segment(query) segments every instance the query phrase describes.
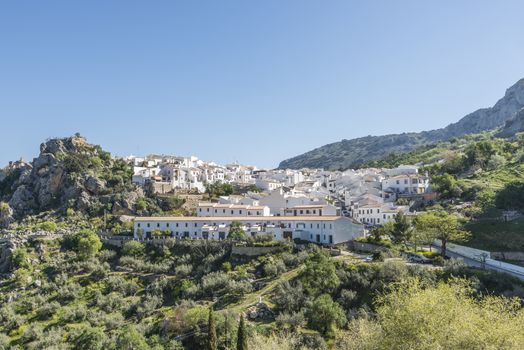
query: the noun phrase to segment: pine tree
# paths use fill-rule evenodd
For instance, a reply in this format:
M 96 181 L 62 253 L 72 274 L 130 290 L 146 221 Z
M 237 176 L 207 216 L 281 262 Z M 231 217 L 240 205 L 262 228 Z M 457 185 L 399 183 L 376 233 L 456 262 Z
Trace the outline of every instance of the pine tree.
M 208 350 L 217 350 L 217 340 L 216 327 L 215 320 L 214 318 L 212 309 L 210 307 L 209 311 L 208 326 Z
M 237 350 L 248 350 L 247 341 L 247 336 L 245 328 L 245 324 L 243 315 L 241 315 L 238 329 L 237 338 Z

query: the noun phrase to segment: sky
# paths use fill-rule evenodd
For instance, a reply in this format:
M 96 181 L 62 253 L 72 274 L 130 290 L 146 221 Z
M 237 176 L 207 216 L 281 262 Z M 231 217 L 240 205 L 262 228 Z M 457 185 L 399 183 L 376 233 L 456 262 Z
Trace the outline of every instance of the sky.
M 104 0 L 74 1 L 0 0 L 0 166 L 20 157 L 29 160 L 38 154 L 40 143 L 51 137 L 65 137 L 77 132 L 116 155 L 163 153 L 198 157 L 223 164 L 236 161 L 262 167 L 276 167 L 280 161 L 328 143 L 362 136 L 425 130 L 442 127 L 479 108 L 494 105 L 507 88 L 524 76 L 524 1 L 443 1 L 349 1 L 270 0 L 258 1 L 209 0 L 163 1 Z

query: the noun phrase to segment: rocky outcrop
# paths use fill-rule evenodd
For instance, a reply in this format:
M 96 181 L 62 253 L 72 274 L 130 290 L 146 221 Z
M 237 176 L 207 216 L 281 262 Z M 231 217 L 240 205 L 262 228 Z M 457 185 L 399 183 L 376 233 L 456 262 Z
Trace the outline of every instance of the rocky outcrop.
M 518 111 L 524 108 L 524 80 L 523 78 L 506 91 L 505 95 L 493 107 L 481 109 L 465 116 L 457 122 L 440 129 L 415 133 L 394 134 L 381 136 L 370 136 L 337 142 L 323 146 L 303 154 L 281 162 L 278 168 L 323 168 L 331 170 L 353 168 L 371 160 L 380 159 L 392 153 L 401 153 L 408 152 L 420 146 L 434 143 L 465 135 L 494 129 L 503 125 L 514 118 Z
M 10 224 L 14 221 L 13 216 L 13 211 L 9 205 L 7 203 L 1 202 L 0 205 L 0 228 L 8 228 Z
M 10 240 L 0 243 L 0 273 L 6 273 L 10 271 L 11 267 L 11 257 L 13 252 L 16 248 L 16 246 L 14 242 Z
M 40 145 L 40 154 L 30 163 L 18 162 L 15 167 L 8 168 L 2 173 L 5 181 L 11 175 L 10 183 L 0 183 L 4 193 L 1 199 L 7 202 L 12 210 L 11 217 L 21 217 L 34 214 L 48 210 L 64 210 L 70 207 L 74 208 L 78 211 L 91 214 L 108 207 L 115 213 L 119 215 L 132 215 L 135 201 L 145 194 L 130 183 L 131 179 L 118 178 L 118 191 L 110 186 L 105 179 L 100 177 L 102 173 L 110 179 L 113 172 L 112 165 L 115 161 L 102 151 L 100 147 L 89 144 L 83 137 L 74 136 L 69 138 L 51 139 Z
M 513 136 L 518 133 L 523 132 L 524 132 L 524 108 L 519 111 L 519 112 L 516 116 L 516 117 L 506 122 L 506 123 L 502 129 L 497 135 L 497 136 L 502 137 L 509 137 Z

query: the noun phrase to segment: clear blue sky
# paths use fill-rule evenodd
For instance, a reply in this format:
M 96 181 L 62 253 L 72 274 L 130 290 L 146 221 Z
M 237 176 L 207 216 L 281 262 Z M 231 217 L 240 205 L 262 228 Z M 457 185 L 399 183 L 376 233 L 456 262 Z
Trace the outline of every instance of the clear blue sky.
M 39 144 L 48 137 L 69 135 L 78 132 L 117 155 L 157 153 L 193 155 L 223 163 L 234 161 L 268 167 L 275 166 L 282 160 L 327 143 L 366 135 L 416 131 L 441 127 L 480 107 L 490 106 L 503 95 L 505 89 L 524 76 L 524 1 L 348 1 L 265 0 L 261 1 L 13 1 L 0 1 L 0 165 L 22 156 L 29 159 L 37 154 Z

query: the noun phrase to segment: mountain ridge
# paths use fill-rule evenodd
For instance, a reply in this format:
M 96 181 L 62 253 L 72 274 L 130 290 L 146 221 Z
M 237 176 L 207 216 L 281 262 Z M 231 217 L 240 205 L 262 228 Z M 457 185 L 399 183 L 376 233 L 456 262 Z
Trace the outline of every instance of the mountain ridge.
M 306 168 L 323 168 L 331 170 L 344 169 L 358 166 L 365 162 L 378 159 L 390 153 L 405 153 L 420 146 L 450 139 L 468 134 L 491 130 L 504 125 L 508 121 L 513 119 L 524 106 L 524 77 L 506 90 L 505 94 L 491 107 L 479 109 L 465 116 L 455 123 L 450 124 L 443 128 L 419 132 L 409 132 L 376 136 L 370 135 L 349 140 L 345 139 L 322 146 L 297 156 L 284 160 L 279 164 L 279 168 L 289 168 L 293 169 Z

